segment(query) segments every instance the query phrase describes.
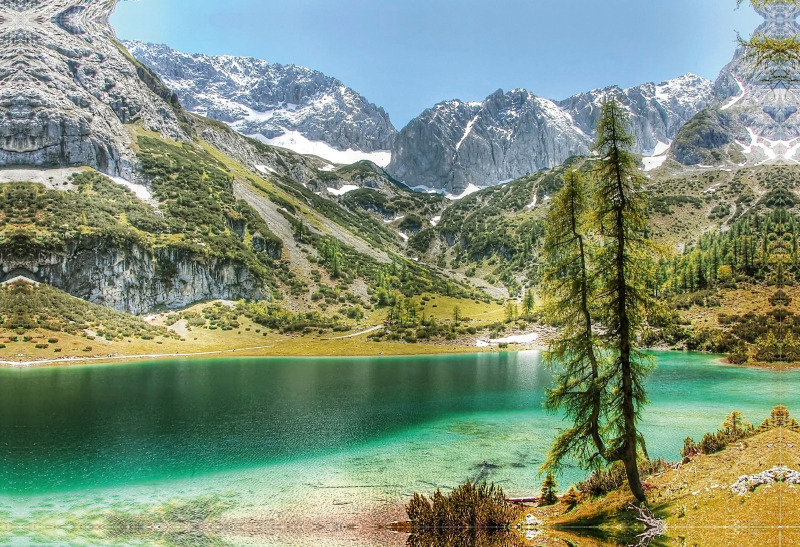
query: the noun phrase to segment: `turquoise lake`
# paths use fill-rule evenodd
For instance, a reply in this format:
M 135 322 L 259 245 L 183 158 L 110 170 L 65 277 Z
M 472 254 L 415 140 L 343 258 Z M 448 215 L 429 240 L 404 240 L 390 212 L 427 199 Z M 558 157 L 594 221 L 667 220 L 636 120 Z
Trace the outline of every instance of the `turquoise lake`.
M 540 406 L 551 377 L 537 352 L 399 358 L 178 360 L 122 365 L 0 370 L 0 509 L 15 516 L 45 511 L 83 511 L 124 504 L 152 504 L 216 493 L 230 497 L 241 514 L 261 513 L 289 523 L 325 515 L 329 522 L 375 522 L 402 517 L 402 504 L 412 492 L 451 486 L 470 478 L 499 482 L 510 495 L 537 494 L 541 480 L 537 472 L 555 432 L 564 425 L 559 417 L 546 414 Z M 730 410 L 742 410 L 751 422 L 760 423 L 778 403 L 800 412 L 799 373 L 724 367 L 714 356 L 680 353 L 658 353 L 658 367 L 648 382 L 651 402 L 642 425 L 651 455 L 676 460 L 684 438 L 716 430 Z M 564 487 L 583 474 L 571 469 L 559 480 Z

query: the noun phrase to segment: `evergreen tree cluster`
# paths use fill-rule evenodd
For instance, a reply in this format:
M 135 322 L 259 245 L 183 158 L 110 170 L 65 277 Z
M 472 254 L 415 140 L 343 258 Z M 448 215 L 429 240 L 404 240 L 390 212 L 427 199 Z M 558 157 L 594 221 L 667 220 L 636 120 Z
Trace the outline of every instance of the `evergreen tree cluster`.
M 800 271 L 800 220 L 797 215 L 783 208 L 779 208 L 766 214 L 753 213 L 735 221 L 724 231 L 715 231 L 703 234 L 695 245 L 689 247 L 680 255 L 663 259 L 658 263 L 654 292 L 663 297 L 721 287 L 733 287 L 738 280 L 756 283 L 770 281 L 777 257 L 787 257 L 789 268 L 784 271 L 789 280 L 800 280 L 796 277 Z

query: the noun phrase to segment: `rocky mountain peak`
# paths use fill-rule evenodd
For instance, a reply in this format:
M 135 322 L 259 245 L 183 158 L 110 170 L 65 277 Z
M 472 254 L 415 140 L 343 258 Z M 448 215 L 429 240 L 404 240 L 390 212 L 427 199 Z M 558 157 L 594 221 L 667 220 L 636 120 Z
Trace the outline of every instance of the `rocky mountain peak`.
M 134 41 L 124 42 L 131 53 L 154 71 L 177 95 L 186 110 L 228 123 L 238 131 L 266 143 L 293 149 L 301 153 L 315 153 L 338 163 L 347 163 L 339 152 L 351 151 L 352 159 L 378 159 L 368 154 L 391 149 L 396 132 L 387 113 L 341 82 L 320 72 L 294 65 L 285 66 L 249 57 L 215 56 L 182 53 L 166 46 Z
M 481 102 L 446 101 L 437 105 L 410 122 L 398 135 L 392 153 L 392 162 L 387 169 L 397 178 L 412 187 L 423 187 L 441 189 L 453 194 L 460 194 L 471 186 L 487 186 L 513 179 L 519 176 L 556 165 L 571 155 L 588 153 L 589 139 L 554 102 L 538 97 L 522 88 L 507 92 L 499 89 Z

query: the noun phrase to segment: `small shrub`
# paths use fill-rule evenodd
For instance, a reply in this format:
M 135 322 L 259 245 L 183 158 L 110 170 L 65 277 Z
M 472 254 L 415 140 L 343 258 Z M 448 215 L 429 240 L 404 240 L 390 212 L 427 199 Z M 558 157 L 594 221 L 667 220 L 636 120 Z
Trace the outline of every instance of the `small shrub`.
M 437 489 L 431 501 L 416 492 L 406 509 L 413 528 L 418 529 L 480 528 L 506 527 L 515 516 L 515 511 L 506 499 L 503 490 L 493 484 L 490 486 L 485 482 L 478 486 L 468 482 L 456 488 L 447 497 Z
M 541 497 L 541 505 L 544 506 L 554 505 L 558 502 L 558 498 L 556 489 L 557 485 L 552 473 L 548 473 L 542 486 Z
M 571 486 L 567 492 L 562 496 L 561 500 L 568 508 L 570 510 L 576 506 L 580 500 L 580 494 Z

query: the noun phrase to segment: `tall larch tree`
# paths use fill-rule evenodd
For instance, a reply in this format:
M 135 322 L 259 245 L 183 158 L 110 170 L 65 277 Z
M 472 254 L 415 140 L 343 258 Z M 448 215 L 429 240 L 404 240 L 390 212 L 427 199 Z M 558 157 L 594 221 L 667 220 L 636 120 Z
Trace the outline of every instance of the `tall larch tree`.
M 614 358 L 608 378 L 610 395 L 606 410 L 609 414 L 608 448 L 604 454 L 606 461 L 623 461 L 631 491 L 639 501 L 647 501 L 638 470 L 638 447 L 644 444 L 637 427 L 642 407 L 648 402 L 644 382 L 652 367 L 649 360 L 635 346 L 637 338 L 643 329 L 648 311 L 656 307 L 648 289 L 654 279 L 653 257 L 655 248 L 648 238 L 647 200 L 642 188 L 642 178 L 638 170 L 638 163 L 631 150 L 635 141 L 629 131 L 628 112 L 615 99 L 603 103 L 597 129 L 598 139 L 593 149 L 597 156 L 594 169 L 594 204 L 597 225 L 602 241 L 597 253 L 596 269 L 604 344 Z

